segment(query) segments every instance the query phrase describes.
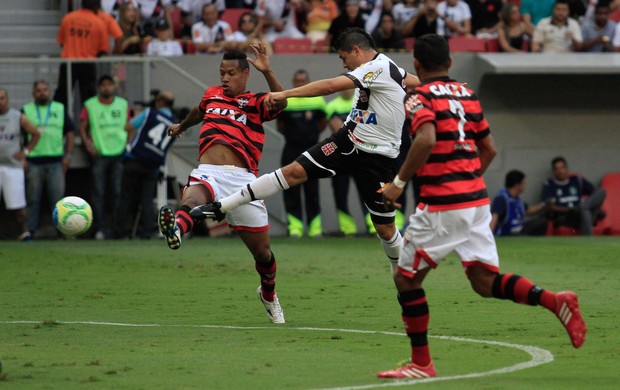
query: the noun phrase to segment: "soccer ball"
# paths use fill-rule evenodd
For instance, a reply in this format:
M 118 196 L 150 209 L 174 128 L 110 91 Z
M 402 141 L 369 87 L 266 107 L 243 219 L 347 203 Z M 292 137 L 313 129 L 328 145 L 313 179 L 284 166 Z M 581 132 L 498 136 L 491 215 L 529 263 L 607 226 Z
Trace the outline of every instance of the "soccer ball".
M 90 228 L 93 219 L 91 206 L 82 198 L 74 196 L 68 196 L 58 201 L 55 205 L 53 212 L 53 222 L 57 229 L 62 233 L 68 236 L 76 236 L 84 233 Z

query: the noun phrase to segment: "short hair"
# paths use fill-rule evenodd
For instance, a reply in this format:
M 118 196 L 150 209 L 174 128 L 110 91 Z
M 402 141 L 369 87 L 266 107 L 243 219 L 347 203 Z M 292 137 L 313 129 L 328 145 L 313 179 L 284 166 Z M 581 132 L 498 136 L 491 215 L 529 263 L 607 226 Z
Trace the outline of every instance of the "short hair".
M 299 69 L 295 71 L 293 75 L 293 78 L 298 75 L 302 75 L 309 79 L 309 72 L 307 70 L 303 69 Z
M 522 172 L 518 170 L 511 170 L 506 174 L 505 179 L 505 187 L 507 188 L 511 188 L 521 183 L 525 178 L 525 174 Z
M 570 7 L 570 1 L 568 0 L 556 0 L 554 4 L 554 7 L 559 4 L 564 4 Z
M 414 47 L 413 56 L 422 66 L 426 70 L 432 71 L 443 70 L 447 70 L 450 65 L 450 52 L 448 42 L 445 37 L 434 34 L 426 34 L 416 39 Z
M 354 27 L 352 28 L 348 28 L 340 35 L 336 41 L 333 46 L 336 51 L 340 51 L 351 52 L 354 46 L 356 46 L 363 50 L 375 50 L 376 48 L 375 43 L 373 39 L 365 30 L 358 27 Z
M 115 84 L 115 81 L 112 76 L 108 75 L 109 74 L 105 74 L 101 76 L 98 81 L 98 86 L 99 86 L 105 81 L 109 81 L 114 84 Z
M 163 102 L 167 107 L 172 108 L 174 104 L 175 99 L 173 98 L 169 92 L 164 91 L 160 91 L 156 96 L 156 100 L 159 100 Z
M 101 6 L 101 1 L 99 0 L 82 0 L 82 8 L 89 9 L 94 11 L 98 10 Z
M 40 84 L 41 84 L 45 85 L 49 87 L 49 83 L 45 80 L 41 79 L 37 79 L 39 80 L 34 81 L 33 86 L 33 90 Z
M 231 61 L 236 60 L 238 63 L 239 68 L 243 70 L 249 69 L 249 64 L 247 60 L 247 54 L 241 51 L 236 49 L 235 49 L 224 51 L 223 60 Z
M 254 24 L 258 25 L 258 16 L 253 12 L 245 12 L 238 18 L 237 29 L 239 31 L 241 31 L 242 22 L 244 18 L 249 17 L 251 17 L 250 18 Z
M 568 166 L 567 161 L 563 156 L 559 156 L 554 158 L 553 158 L 551 162 L 551 167 L 553 168 L 559 162 L 565 163 L 563 164 Z

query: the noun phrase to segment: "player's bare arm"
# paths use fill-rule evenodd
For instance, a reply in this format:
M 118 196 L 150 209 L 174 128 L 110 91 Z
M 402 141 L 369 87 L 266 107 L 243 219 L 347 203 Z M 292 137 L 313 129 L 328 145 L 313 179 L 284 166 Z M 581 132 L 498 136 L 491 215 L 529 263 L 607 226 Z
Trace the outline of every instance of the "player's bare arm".
M 410 73 L 407 73 L 405 80 L 405 83 L 408 88 L 412 88 L 416 87 L 421 84 L 421 83 L 418 77 Z
M 189 128 L 200 123 L 203 119 L 204 115 L 198 106 L 195 106 L 186 117 L 182 122 L 171 125 L 168 130 L 168 135 L 172 137 L 177 137 L 181 135 L 185 131 Z
M 260 42 L 256 44 L 250 44 L 250 47 L 254 53 L 255 59 L 248 57 L 247 59 L 255 68 L 257 70 L 262 73 L 266 80 L 269 86 L 271 92 L 278 92 L 284 90 L 281 84 L 275 75 L 271 67 L 266 47 Z
M 307 97 L 324 96 L 344 90 L 356 88 L 354 82 L 346 76 L 338 76 L 334 78 L 320 80 L 309 83 L 300 87 L 295 88 L 278 92 L 271 93 L 267 101 L 267 103 L 270 107 L 291 97 Z
M 481 163 L 481 167 L 479 172 L 482 176 L 489 166 L 496 155 L 497 151 L 492 137 L 490 134 L 475 143 L 478 149 L 479 158 Z
M 413 176 L 422 166 L 426 162 L 434 147 L 436 142 L 435 125 L 431 122 L 425 122 L 416 131 L 416 135 L 409 150 L 405 161 L 402 165 L 398 173 L 398 179 L 404 182 L 409 181 Z M 401 208 L 401 204 L 396 202 L 404 190 L 404 184 L 402 189 L 393 182 L 382 192 L 384 201 L 386 205 L 390 205 L 397 208 Z

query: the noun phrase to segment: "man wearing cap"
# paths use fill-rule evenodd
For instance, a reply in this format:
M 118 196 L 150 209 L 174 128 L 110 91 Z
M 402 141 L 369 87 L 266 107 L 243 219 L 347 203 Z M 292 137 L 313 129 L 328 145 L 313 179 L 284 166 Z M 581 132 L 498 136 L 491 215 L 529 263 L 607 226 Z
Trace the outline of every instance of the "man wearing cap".
M 155 25 L 155 29 L 157 37 L 150 42 L 147 47 L 147 56 L 160 56 L 164 57 L 173 56 L 183 56 L 183 49 L 180 43 L 173 39 L 173 33 L 168 23 L 165 19 L 158 19 Z

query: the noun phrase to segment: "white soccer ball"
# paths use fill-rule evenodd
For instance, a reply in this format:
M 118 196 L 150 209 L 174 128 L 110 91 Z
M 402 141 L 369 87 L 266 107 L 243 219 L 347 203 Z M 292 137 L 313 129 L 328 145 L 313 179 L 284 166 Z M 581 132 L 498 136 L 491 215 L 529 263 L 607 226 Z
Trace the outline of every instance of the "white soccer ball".
M 77 236 L 86 232 L 92 224 L 93 219 L 91 206 L 82 198 L 74 196 L 68 196 L 58 201 L 55 205 L 53 212 L 53 222 L 57 229 L 62 233 L 68 236 Z

